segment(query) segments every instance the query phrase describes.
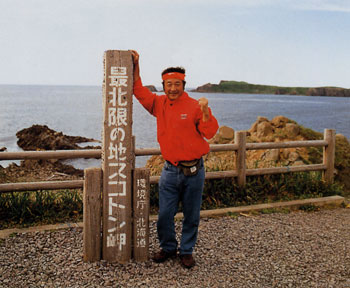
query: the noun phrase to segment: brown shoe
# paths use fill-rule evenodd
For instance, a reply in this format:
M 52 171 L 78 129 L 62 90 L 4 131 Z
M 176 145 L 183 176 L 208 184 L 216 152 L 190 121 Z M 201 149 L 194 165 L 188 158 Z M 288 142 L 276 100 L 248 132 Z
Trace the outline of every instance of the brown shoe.
M 161 263 L 165 261 L 170 258 L 175 258 L 177 254 L 177 252 L 176 250 L 171 252 L 167 252 L 162 249 L 158 252 L 154 254 L 152 258 L 154 262 Z
M 193 268 L 191 267 L 195 266 L 195 261 L 192 255 L 190 254 L 183 254 L 185 255 L 180 255 L 181 264 L 184 265 L 182 266 L 188 269 Z

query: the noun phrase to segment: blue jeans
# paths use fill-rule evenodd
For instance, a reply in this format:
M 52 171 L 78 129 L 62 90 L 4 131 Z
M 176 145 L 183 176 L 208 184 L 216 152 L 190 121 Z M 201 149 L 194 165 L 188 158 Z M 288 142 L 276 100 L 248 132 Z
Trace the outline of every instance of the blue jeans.
M 184 176 L 183 172 L 177 167 L 166 161 L 162 172 L 159 184 L 159 212 L 157 226 L 158 235 L 160 246 L 164 251 L 169 252 L 177 250 L 178 243 L 176 239 L 176 235 L 174 221 L 174 217 L 177 212 L 180 200 L 182 203 L 184 218 L 182 224 L 182 234 L 180 246 L 180 254 L 191 254 L 196 243 L 200 218 L 200 211 L 202 200 L 202 194 L 204 185 L 205 173 L 203 158 L 200 161 L 200 168 L 197 174 L 193 176 Z

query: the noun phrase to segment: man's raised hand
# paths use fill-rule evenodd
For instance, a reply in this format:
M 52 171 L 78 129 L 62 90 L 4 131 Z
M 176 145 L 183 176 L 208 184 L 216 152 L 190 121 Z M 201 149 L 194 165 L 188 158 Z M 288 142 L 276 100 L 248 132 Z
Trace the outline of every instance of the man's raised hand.
M 204 122 L 208 121 L 209 117 L 210 117 L 208 105 L 208 99 L 204 97 L 201 97 L 198 101 L 200 108 L 203 113 L 203 120 Z

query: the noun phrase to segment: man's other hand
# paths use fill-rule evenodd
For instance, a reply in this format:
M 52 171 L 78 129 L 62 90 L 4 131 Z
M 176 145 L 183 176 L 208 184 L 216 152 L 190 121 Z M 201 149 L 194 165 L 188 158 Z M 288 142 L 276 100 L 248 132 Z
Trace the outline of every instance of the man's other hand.
M 209 117 L 210 117 L 209 113 L 208 104 L 208 99 L 204 97 L 203 97 L 198 100 L 198 101 L 200 108 L 203 113 L 203 120 L 204 122 L 208 121 Z

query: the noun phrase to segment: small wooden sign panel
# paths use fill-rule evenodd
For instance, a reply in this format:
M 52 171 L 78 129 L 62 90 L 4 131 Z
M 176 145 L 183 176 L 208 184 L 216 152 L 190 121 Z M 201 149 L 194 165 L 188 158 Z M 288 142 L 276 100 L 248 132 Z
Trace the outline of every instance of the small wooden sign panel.
M 143 168 L 137 168 L 134 170 L 133 201 L 133 256 L 136 261 L 147 261 L 149 258 L 149 224 L 150 202 L 150 173 L 149 169 Z

